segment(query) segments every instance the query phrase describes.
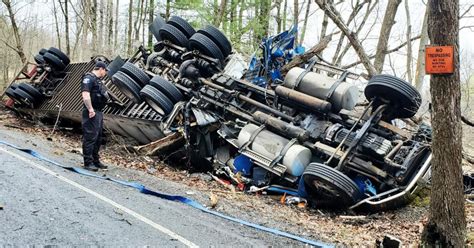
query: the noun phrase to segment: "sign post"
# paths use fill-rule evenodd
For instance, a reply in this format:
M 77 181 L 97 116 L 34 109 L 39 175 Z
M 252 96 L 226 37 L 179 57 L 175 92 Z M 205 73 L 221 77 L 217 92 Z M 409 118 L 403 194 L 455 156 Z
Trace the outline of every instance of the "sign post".
M 425 68 L 426 74 L 452 74 L 454 71 L 454 46 L 430 46 L 426 47 L 425 56 Z

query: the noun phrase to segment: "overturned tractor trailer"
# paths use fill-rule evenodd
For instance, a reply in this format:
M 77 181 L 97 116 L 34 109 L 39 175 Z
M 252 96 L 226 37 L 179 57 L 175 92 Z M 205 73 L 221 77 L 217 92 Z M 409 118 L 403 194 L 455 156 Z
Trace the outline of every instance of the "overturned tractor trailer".
M 403 129 L 391 124 L 393 120 L 413 117 L 421 104 L 420 94 L 408 82 L 389 75 L 376 75 L 369 80 L 363 92 L 368 104 L 355 108 L 361 91 L 347 79 L 358 79 L 358 75 L 317 60 L 292 68 L 279 78 L 266 77 L 279 66 L 271 55 L 258 58 L 260 67 L 252 71 L 252 77 L 259 78 L 259 85 L 249 77 L 248 71 L 239 70 L 239 60 L 226 37 L 215 27 L 207 26 L 197 31 L 182 18 L 174 16 L 167 22 L 158 17 L 149 29 L 158 41 L 151 51 L 141 47 L 134 56 L 125 60 L 118 57 L 111 61 L 101 56 L 84 63 L 65 63 L 65 56 L 53 48 L 43 51 L 56 57 L 42 55 L 35 64 L 29 65 L 4 93 L 12 99 L 7 105 L 25 113 L 58 116 L 80 122 L 82 105 L 80 86 L 82 74 L 91 70 L 96 60 L 107 61 L 109 71 L 105 83 L 111 96 L 110 102 L 104 111 L 104 123 L 110 130 L 127 137 L 132 137 L 143 144 L 171 135 L 182 136 L 183 144 L 178 150 L 187 157 L 192 166 L 208 165 L 206 169 L 239 185 L 244 185 L 243 189 L 276 187 L 309 200 L 312 206 L 321 207 L 362 209 L 374 211 L 398 207 L 407 204 L 417 190 L 429 181 L 431 156 L 431 128 L 425 124 Z M 263 86 L 261 78 L 265 78 Z

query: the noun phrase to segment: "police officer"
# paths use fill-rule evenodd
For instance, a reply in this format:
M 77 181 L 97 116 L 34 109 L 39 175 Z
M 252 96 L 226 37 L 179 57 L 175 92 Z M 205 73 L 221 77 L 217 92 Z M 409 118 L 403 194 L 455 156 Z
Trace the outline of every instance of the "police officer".
M 84 106 L 82 114 L 83 142 L 83 146 L 84 168 L 93 171 L 98 171 L 98 169 L 107 169 L 107 166 L 103 164 L 99 161 L 99 151 L 101 143 L 103 124 L 103 115 L 102 111 L 108 100 L 108 95 L 106 89 L 101 80 L 107 74 L 107 67 L 105 63 L 99 60 L 95 65 L 92 72 L 86 73 L 83 77 L 81 89 Z

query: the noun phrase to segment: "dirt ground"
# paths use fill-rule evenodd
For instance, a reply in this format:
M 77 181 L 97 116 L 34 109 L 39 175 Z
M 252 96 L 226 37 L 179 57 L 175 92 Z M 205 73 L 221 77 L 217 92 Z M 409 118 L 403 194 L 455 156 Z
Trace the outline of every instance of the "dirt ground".
M 101 154 L 105 163 L 110 165 L 136 169 L 166 180 L 180 183 L 190 191 L 188 197 L 193 198 L 193 192 L 200 192 L 205 196 L 197 199 L 206 206 L 211 204 L 210 198 L 218 199 L 215 210 L 250 221 L 278 228 L 296 234 L 305 236 L 325 242 L 333 243 L 339 246 L 376 246 L 376 241 L 381 239 L 386 235 L 391 235 L 401 240 L 404 246 L 418 246 L 423 226 L 427 219 L 429 201 L 428 197 L 415 199 L 413 203 L 407 206 L 396 210 L 369 214 L 349 212 L 334 212 L 327 210 L 311 209 L 305 207 L 301 208 L 294 205 L 285 205 L 280 202 L 280 196 L 274 196 L 247 194 L 240 192 L 233 193 L 228 189 L 214 181 L 206 174 L 193 173 L 175 168 L 162 163 L 156 158 L 135 155 L 127 151 L 124 144 L 109 137 L 109 142 Z M 3 110 L 0 114 L 0 125 L 42 138 L 52 140 L 54 144 L 59 144 L 54 152 L 56 156 L 71 154 L 81 154 L 81 137 L 79 133 L 71 131 L 56 131 L 51 137 L 52 127 L 20 120 L 9 111 Z M 466 204 L 468 212 L 468 230 L 471 244 L 474 237 L 474 206 Z M 474 155 L 474 148 L 469 141 L 474 140 L 468 135 L 473 135 L 473 130 L 465 129 L 465 147 Z M 78 164 L 74 166 L 82 166 Z

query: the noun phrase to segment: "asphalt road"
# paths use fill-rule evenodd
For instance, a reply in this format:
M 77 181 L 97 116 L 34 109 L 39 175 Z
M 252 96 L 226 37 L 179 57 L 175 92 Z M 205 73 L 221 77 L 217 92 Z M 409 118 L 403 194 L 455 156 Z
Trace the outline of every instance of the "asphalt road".
M 112 182 L 84 176 L 70 172 L 6 146 L 0 144 L 0 205 L 4 207 L 0 212 L 0 246 L 44 245 L 77 246 L 89 245 L 98 246 L 179 246 L 278 246 L 304 246 L 300 242 L 263 232 L 210 215 L 180 203 L 167 201 L 159 198 L 142 194 L 134 189 L 122 186 Z M 10 130 L 0 126 L 0 140 L 38 150 L 45 155 L 51 154 L 50 143 L 30 137 L 14 130 Z M 61 163 L 78 163 L 79 156 L 66 153 L 59 158 Z M 166 188 L 168 183 L 162 180 L 154 182 L 147 179 L 146 186 L 150 184 Z M 117 168 L 111 173 L 127 175 Z

